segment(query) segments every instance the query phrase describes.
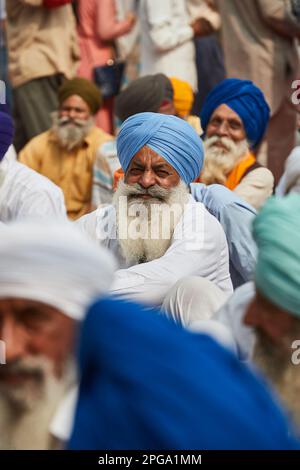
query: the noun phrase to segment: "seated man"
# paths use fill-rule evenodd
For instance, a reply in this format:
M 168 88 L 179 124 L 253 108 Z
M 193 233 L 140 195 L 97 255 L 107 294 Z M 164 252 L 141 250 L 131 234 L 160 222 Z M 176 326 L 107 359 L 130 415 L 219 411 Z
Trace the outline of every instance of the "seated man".
M 51 129 L 32 139 L 22 150 L 19 155 L 19 161 L 47 177 L 61 188 L 64 193 L 68 215 L 71 219 L 75 219 L 88 212 L 91 206 L 92 172 L 97 149 L 103 143 L 113 138 L 95 126 L 93 116 L 101 106 L 101 97 L 98 89 L 93 83 L 81 78 L 77 78 L 65 82 L 59 90 L 59 99 L 60 107 L 58 112 L 53 113 L 53 125 Z
M 134 299 L 152 305 L 160 306 L 175 283 L 189 276 L 196 276 L 203 279 L 206 296 L 218 289 L 222 303 L 232 291 L 232 286 L 229 272 L 228 249 L 224 232 L 216 218 L 210 215 L 201 203 L 197 203 L 189 193 L 188 186 L 200 172 L 203 160 L 203 148 L 202 141 L 190 125 L 183 120 L 173 116 L 151 113 L 141 113 L 127 119 L 121 129 L 117 139 L 118 154 L 125 176 L 120 182 L 114 197 L 113 205 L 105 206 L 77 221 L 81 229 L 116 253 L 119 261 L 119 266 L 112 289 L 114 295 Z
M 162 74 L 155 75 L 149 75 L 135 80 L 119 94 L 115 101 L 115 114 L 121 121 L 125 121 L 130 116 L 143 112 L 152 112 L 164 114 L 176 115 L 187 120 L 195 129 L 200 136 L 202 132 L 200 120 L 197 116 L 189 116 L 193 101 L 193 93 L 189 84 L 180 80 L 174 78 L 170 79 L 166 76 Z M 99 204 L 107 203 L 111 203 L 115 184 L 114 174 L 119 179 L 123 174 L 117 154 L 116 140 L 103 144 L 98 150 L 94 168 L 92 199 L 94 208 L 97 208 Z
M 205 134 L 205 158 L 203 170 L 200 176 L 200 181 L 207 185 L 215 183 L 223 184 L 233 191 L 258 210 L 272 193 L 275 179 L 269 170 L 262 167 L 256 160 L 255 151 L 261 142 L 265 133 L 269 119 L 270 110 L 261 91 L 250 80 L 226 79 L 214 88 L 207 97 L 204 103 L 201 114 L 201 121 Z
M 155 112 L 165 114 L 175 114 L 175 110 L 173 102 L 174 93 L 172 85 L 168 77 L 162 74 L 155 74 L 136 79 L 117 96 L 115 102 L 115 114 L 120 121 L 124 121 L 129 117 L 135 114 L 143 112 Z M 100 204 L 112 202 L 113 193 L 114 177 L 115 172 L 120 169 L 120 163 L 117 154 L 116 141 L 114 140 L 100 146 L 97 153 L 94 168 L 92 196 L 93 207 L 96 209 Z
M 300 405 L 299 401 L 300 385 L 299 362 L 300 318 L 300 260 L 299 256 L 300 236 L 300 219 L 299 215 L 300 197 L 297 193 L 281 198 L 273 198 L 265 206 L 254 222 L 254 237 L 258 247 L 258 258 L 255 276 L 256 295 L 244 318 L 244 323 L 255 329 L 256 341 L 253 356 L 253 361 L 261 370 L 277 391 L 298 427 L 300 426 Z
M 1 260 L 0 281 L 0 338 L 5 344 L 5 364 L 0 366 L 0 449 L 49 449 L 55 444 L 49 429 L 61 404 L 73 390 L 77 380 L 74 355 L 79 323 L 83 318 L 88 307 L 95 299 L 107 292 L 113 278 L 114 264 L 109 253 L 89 241 L 67 222 L 51 223 L 17 222 L 0 229 L 0 256 Z M 64 422 L 65 427 L 72 424 Z
M 300 422 L 299 391 L 300 387 L 298 362 L 299 358 L 300 319 L 300 294 L 299 273 L 300 265 L 299 254 L 300 232 L 300 219 L 297 213 L 300 203 L 300 195 L 293 194 L 282 198 L 274 198 L 269 201 L 258 215 L 254 223 L 254 237 L 258 247 L 258 259 L 255 276 L 255 283 L 249 283 L 239 288 L 225 306 L 214 316 L 214 320 L 221 322 L 227 328 L 236 344 L 240 359 L 254 362 L 274 386 L 299 428 Z
M 11 144 L 13 139 L 14 129 L 13 123 L 11 118 L 6 112 L 0 111 L 0 221 L 6 223 L 13 220 L 29 217 L 66 217 L 66 212 L 63 194 L 60 188 L 46 178 L 20 163 L 14 160 L 13 156 L 10 155 L 12 149 Z

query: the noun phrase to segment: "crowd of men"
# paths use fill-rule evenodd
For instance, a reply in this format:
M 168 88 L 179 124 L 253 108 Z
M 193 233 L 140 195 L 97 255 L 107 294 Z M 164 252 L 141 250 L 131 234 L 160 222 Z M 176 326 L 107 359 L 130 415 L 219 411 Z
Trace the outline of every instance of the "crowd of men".
M 185 68 L 177 74 L 176 56 L 190 62 L 192 37 L 201 36 L 209 18 L 212 32 L 221 18 L 209 1 L 198 19 L 196 1 L 191 1 L 194 20 L 174 38 L 154 22 L 157 12 L 142 0 L 140 21 L 150 29 L 142 40 L 142 76 L 125 85 L 115 99 L 114 112 L 120 126 L 117 132 L 109 133 L 98 125 L 99 110 L 107 105 L 97 85 L 86 78 L 58 74 L 32 78 L 25 84 L 16 82 L 13 100 L 30 127 L 39 120 L 30 97 L 54 98 L 55 108 L 47 116 L 48 128 L 27 138 L 23 132 L 24 145 L 20 145 L 20 122 L 6 103 L 0 104 L 0 338 L 4 357 L 0 357 L 0 449 L 271 449 L 300 450 L 300 363 L 300 148 L 286 144 L 291 135 L 274 135 L 278 116 L 290 102 L 276 107 L 250 72 L 244 77 L 234 73 L 221 80 L 207 93 L 198 113 L 195 108 L 196 70 Z M 58 8 L 62 25 L 71 5 L 50 6 L 51 2 L 13 0 L 6 5 L 11 36 L 20 23 L 17 6 L 35 11 L 35 28 L 47 12 L 47 34 Z M 275 32 L 291 44 L 300 32 L 295 16 L 275 22 L 274 17 L 283 13 L 270 7 L 283 1 L 255 1 L 258 10 L 265 7 L 265 29 L 270 21 Z M 268 157 L 277 161 L 264 167 L 258 154 L 271 137 Z M 243 18 L 248 9 L 239 11 L 241 2 L 229 0 L 236 17 Z M 174 55 L 158 59 L 157 54 L 174 48 Z M 161 19 L 171 15 L 166 3 L 160 10 Z M 177 23 L 181 17 L 183 4 L 172 12 Z M 279 156 L 269 154 L 277 140 Z M 54 50 L 62 38 L 52 37 Z

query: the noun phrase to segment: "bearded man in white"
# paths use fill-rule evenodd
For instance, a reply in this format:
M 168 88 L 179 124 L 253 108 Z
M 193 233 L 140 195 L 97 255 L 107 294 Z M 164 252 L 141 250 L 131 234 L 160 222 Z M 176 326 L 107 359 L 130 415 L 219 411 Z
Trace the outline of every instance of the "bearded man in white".
M 224 185 L 258 210 L 271 195 L 274 187 L 274 178 L 271 172 L 259 164 L 256 159 L 256 155 L 268 125 L 270 112 L 269 107 L 261 90 L 250 81 L 231 78 L 223 81 L 211 91 L 204 102 L 201 114 L 201 123 L 205 133 L 205 158 L 203 170 L 200 176 L 200 181 L 208 185 L 216 183 Z
M 102 207 L 76 222 L 82 229 L 116 254 L 119 264 L 111 291 L 114 295 L 142 302 L 152 306 L 162 306 L 171 313 L 174 318 L 181 315 L 181 294 L 190 291 L 192 295 L 195 290 L 194 280 L 197 279 L 197 288 L 203 292 L 203 302 L 194 314 L 197 319 L 202 319 L 211 315 L 224 301 L 232 291 L 232 286 L 229 271 L 228 248 L 224 232 L 218 221 L 209 214 L 202 203 L 197 203 L 189 193 L 188 186 L 200 172 L 203 160 L 203 146 L 202 141 L 190 125 L 177 117 L 151 113 L 140 113 L 127 119 L 121 129 L 117 139 L 118 156 L 125 175 L 124 180 L 119 185 L 112 205 Z
M 63 441 L 68 439 L 71 429 L 76 393 L 75 345 L 78 337 L 80 322 L 84 317 L 90 304 L 102 294 L 106 294 L 113 278 L 114 263 L 110 254 L 86 238 L 68 222 L 28 222 L 9 223 L 0 232 L 0 255 L 1 259 L 0 286 L 0 367 L 0 449 L 33 450 L 42 450 L 54 448 Z

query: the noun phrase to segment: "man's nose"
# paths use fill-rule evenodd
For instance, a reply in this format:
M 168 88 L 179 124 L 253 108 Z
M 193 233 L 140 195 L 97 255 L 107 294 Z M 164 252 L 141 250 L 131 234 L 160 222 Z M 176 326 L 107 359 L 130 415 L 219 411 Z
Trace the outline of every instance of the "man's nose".
M 150 170 L 146 170 L 148 171 L 144 171 L 139 180 L 139 184 L 144 188 L 146 189 L 150 187 L 155 185 L 156 181 L 154 173 Z
M 229 136 L 229 132 L 228 125 L 224 122 L 222 122 L 218 127 L 216 130 L 216 135 L 219 137 L 227 137 Z
M 28 335 L 24 327 L 14 320 L 10 319 L 5 319 L 2 325 L 1 334 L 1 340 L 4 341 L 5 347 L 6 362 L 13 361 L 22 358 L 26 354 L 28 343 Z

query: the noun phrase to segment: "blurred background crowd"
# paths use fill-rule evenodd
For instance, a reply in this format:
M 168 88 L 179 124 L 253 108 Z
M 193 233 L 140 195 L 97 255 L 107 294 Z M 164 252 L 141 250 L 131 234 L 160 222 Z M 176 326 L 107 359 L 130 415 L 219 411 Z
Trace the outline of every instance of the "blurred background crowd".
M 45 449 L 67 447 L 74 449 L 199 449 L 299 449 L 299 356 L 291 360 L 292 349 L 300 345 L 300 84 L 299 77 L 300 0 L 0 0 L 0 338 L 5 342 L 7 363 L 0 367 L 0 449 Z M 122 238 L 122 224 L 143 227 L 137 238 L 129 232 Z M 169 227 L 162 209 L 172 209 Z M 128 203 L 124 212 L 119 208 L 124 197 Z M 139 210 L 133 216 L 131 209 L 135 202 Z M 158 237 L 148 231 L 157 227 Z

